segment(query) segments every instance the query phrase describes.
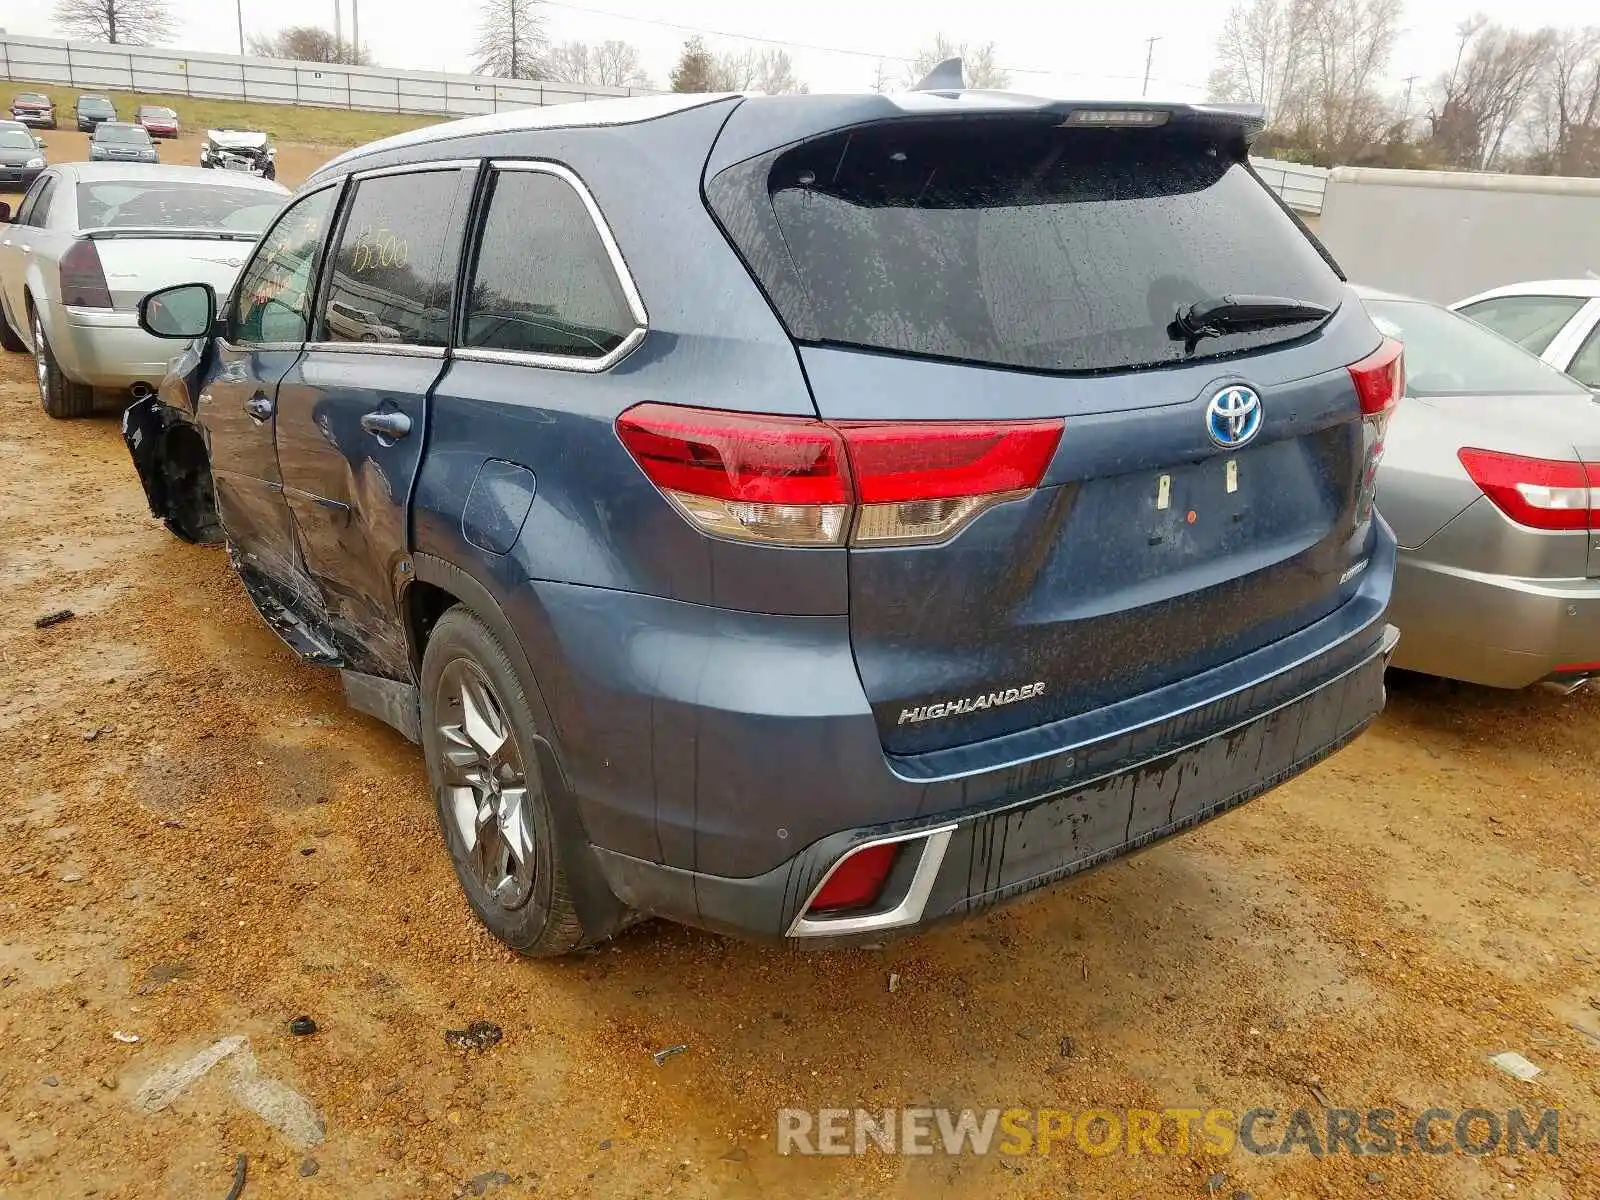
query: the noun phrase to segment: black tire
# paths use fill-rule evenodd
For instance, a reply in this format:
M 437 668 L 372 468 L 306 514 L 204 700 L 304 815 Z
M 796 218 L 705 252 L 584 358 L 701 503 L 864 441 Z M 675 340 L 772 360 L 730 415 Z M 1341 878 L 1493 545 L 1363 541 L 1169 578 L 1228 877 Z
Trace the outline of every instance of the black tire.
M 31 315 L 33 327 L 35 366 L 41 405 L 46 414 L 55 419 L 71 419 L 90 415 L 94 411 L 95 403 L 93 388 L 70 380 L 61 370 L 50 347 L 36 310 Z
M 421 675 L 422 741 L 441 829 L 459 881 L 474 912 L 492 933 L 517 951 L 531 957 L 556 957 L 577 948 L 585 936 L 568 883 L 568 872 L 542 776 L 530 708 L 509 657 L 491 631 L 471 611 L 459 605 L 447 611 L 432 629 L 424 654 Z M 464 786 L 464 781 L 487 775 L 481 751 L 465 733 L 469 723 L 462 686 L 480 687 L 474 707 L 492 733 L 510 733 L 493 787 Z M 510 791 L 519 775 L 524 785 L 521 804 L 524 850 L 520 862 L 510 849 L 512 838 L 496 815 L 484 817 Z M 468 847 L 462 822 L 473 821 L 479 853 Z M 491 887 L 486 878 L 502 876 L 500 887 Z M 476 756 L 467 767 L 458 761 Z
M 12 328 L 9 317 L 5 310 L 4 302 L 0 300 L 0 348 L 13 353 L 24 353 L 28 351 L 28 345 Z

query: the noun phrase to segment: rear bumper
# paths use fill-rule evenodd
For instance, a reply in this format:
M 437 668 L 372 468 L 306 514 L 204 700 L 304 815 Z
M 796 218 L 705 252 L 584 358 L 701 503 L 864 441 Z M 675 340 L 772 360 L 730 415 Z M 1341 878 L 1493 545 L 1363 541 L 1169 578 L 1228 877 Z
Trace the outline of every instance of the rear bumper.
M 74 381 L 103 388 L 125 388 L 141 382 L 158 387 L 179 344 L 150 336 L 139 329 L 135 312 L 56 308 L 47 329 L 50 345 L 62 370 Z
M 1147 750 L 1178 736 L 1194 715 L 1082 749 L 1080 761 L 1104 764 L 1108 768 L 1045 796 L 836 832 L 768 872 L 751 878 L 718 878 L 597 850 L 602 872 L 618 897 L 637 910 L 746 936 L 794 938 L 812 944 L 848 944 L 906 932 L 993 906 L 1098 866 L 1204 822 L 1294 777 L 1353 740 L 1384 708 L 1383 675 L 1399 635 L 1393 626 L 1386 626 L 1355 664 L 1257 714 L 1170 749 Z M 844 855 L 868 842 L 902 841 L 900 856 L 880 901 L 869 909 L 825 917 L 808 917 L 804 906 Z
M 1576 664 L 1600 664 L 1600 579 L 1527 579 L 1464 570 L 1400 553 L 1390 618 L 1405 634 L 1393 660 L 1397 667 L 1499 688 L 1521 688 L 1564 673 L 1559 668 Z

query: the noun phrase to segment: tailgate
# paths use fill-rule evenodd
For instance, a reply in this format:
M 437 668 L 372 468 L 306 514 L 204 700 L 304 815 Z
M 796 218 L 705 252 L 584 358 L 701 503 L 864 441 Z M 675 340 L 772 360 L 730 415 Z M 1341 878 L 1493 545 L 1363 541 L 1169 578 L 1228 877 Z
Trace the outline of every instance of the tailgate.
M 1248 170 L 1239 132 L 1142 121 L 1140 128 L 1081 128 L 1058 111 L 1040 116 L 900 120 L 829 133 L 724 171 L 707 193 L 797 341 L 820 417 L 830 421 L 961 422 L 968 426 L 1047 417 L 1063 422 L 1061 441 L 1035 487 L 1018 491 L 936 538 L 867 548 L 858 525 L 850 554 L 850 629 L 856 663 L 886 750 L 903 755 L 960 745 L 1113 704 L 1206 670 L 1312 624 L 1354 592 L 1373 537 L 1367 456 L 1378 439 L 1347 369 L 1379 347 L 1380 336 L 1327 260 Z M 1173 320 L 1184 306 L 1237 294 L 1289 298 L 1335 311 L 1333 317 L 1186 339 Z M 771 208 L 749 220 L 752 187 Z

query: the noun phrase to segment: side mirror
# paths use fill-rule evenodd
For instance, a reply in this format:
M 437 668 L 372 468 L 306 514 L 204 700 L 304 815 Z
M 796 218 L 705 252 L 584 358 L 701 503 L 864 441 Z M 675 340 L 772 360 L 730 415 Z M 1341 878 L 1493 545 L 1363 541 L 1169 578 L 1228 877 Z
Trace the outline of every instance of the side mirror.
M 140 301 L 138 311 L 140 329 L 156 337 L 177 340 L 189 340 L 210 335 L 214 327 L 217 303 L 215 291 L 209 284 L 195 283 L 173 286 L 150 293 Z
M 10 203 L 0 202 L 0 224 L 10 223 L 12 219 L 12 211 Z
M 36 148 L 43 149 L 45 146 L 45 141 L 40 137 L 35 136 L 33 140 Z

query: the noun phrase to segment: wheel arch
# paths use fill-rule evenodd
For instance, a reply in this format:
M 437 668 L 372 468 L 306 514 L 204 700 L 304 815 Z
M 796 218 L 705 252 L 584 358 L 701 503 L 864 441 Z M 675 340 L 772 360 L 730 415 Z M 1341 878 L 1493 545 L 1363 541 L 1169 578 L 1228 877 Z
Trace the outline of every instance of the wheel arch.
M 540 731 L 536 747 L 555 825 L 570 864 L 582 863 L 585 869 L 569 870 L 569 883 L 585 932 L 600 940 L 635 920 L 631 911 L 611 891 L 598 868 L 584 822 L 580 802 L 563 767 L 556 729 L 530 660 L 507 615 L 488 587 L 464 569 L 434 555 L 415 553 L 412 559 L 412 580 L 401 593 L 400 605 L 420 691 L 421 662 L 433 624 L 449 609 L 460 604 L 485 624 L 505 651 L 531 709 L 535 727 Z

